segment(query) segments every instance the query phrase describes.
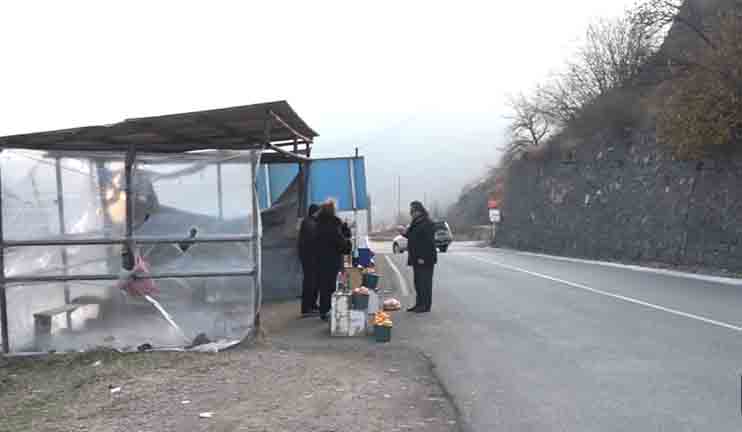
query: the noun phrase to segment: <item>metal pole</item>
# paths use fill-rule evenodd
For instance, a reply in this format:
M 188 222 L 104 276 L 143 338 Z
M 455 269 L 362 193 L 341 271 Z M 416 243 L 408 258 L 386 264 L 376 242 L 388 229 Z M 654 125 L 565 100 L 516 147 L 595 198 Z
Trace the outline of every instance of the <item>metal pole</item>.
M 217 163 L 217 181 L 218 197 L 219 219 L 223 221 L 223 197 L 222 178 L 222 174 L 221 163 Z
M 44 276 L 17 276 L 5 278 L 5 284 L 17 284 L 44 283 L 70 281 L 114 281 L 120 279 L 120 275 L 86 274 L 64 276 L 60 275 Z M 222 277 L 255 276 L 256 269 L 251 269 L 239 270 L 224 272 L 170 272 L 149 274 L 144 278 L 149 279 L 193 278 Z M 133 278 L 138 278 L 134 274 Z
M 60 226 L 59 228 L 60 234 L 64 237 L 66 234 L 66 221 L 64 209 L 62 172 L 61 169 L 61 158 L 56 156 L 55 161 L 57 196 L 58 217 Z M 68 255 L 66 246 L 62 246 L 61 251 L 62 271 L 64 275 L 68 275 Z M 68 282 L 64 282 L 64 298 L 65 304 L 70 304 L 70 288 Z M 66 320 L 67 328 L 71 329 L 72 325 L 71 320 L 71 312 L 66 312 Z
M 8 324 L 7 297 L 5 279 L 5 275 L 4 254 L 5 250 L 3 224 L 3 200 L 2 177 L 2 173 L 0 170 L 0 309 L 2 314 L 0 317 L 0 325 L 2 337 L 2 345 L 4 353 L 9 353 L 10 350 Z
M 258 153 L 253 155 L 252 162 L 252 173 L 253 179 L 252 186 L 253 234 L 257 237 L 253 244 L 253 254 L 256 266 L 255 271 L 254 282 L 256 290 L 255 311 L 255 327 L 258 332 L 261 328 L 260 313 L 262 298 L 262 262 L 260 254 L 261 250 L 260 219 L 260 214 L 258 193 L 257 186 L 257 172 L 259 165 L 259 159 L 263 149 L 272 148 L 271 143 L 271 134 L 273 126 L 273 120 L 275 119 L 288 128 L 294 131 L 281 119 L 269 110 L 264 125 L 263 148 Z M 280 149 L 276 146 L 274 149 Z
M 125 238 L 126 236 L 126 246 L 131 264 L 134 263 L 135 246 L 133 238 L 134 212 L 134 204 L 135 200 L 133 196 L 135 192 L 133 186 L 133 173 L 134 163 L 136 156 L 136 148 L 134 144 L 130 144 L 126 155 L 125 164 L 125 175 L 126 191 L 125 195 L 126 217 L 125 223 L 126 227 Z M 127 267 L 127 270 L 132 269 Z
M 352 257 L 355 258 L 358 256 L 358 225 L 357 212 L 358 208 L 356 188 L 355 175 L 355 168 L 354 164 L 356 159 L 349 159 L 349 172 L 351 183 L 351 194 L 353 214 L 353 219 L 354 229 L 352 232 Z M 357 147 L 356 149 L 356 158 L 357 156 Z
M 96 166 L 98 182 L 98 188 L 103 224 L 103 236 L 105 237 L 112 236 L 110 231 L 113 225 L 107 206 L 106 192 L 103 179 L 104 175 L 107 171 L 103 160 L 96 160 Z M 117 264 L 115 260 L 120 260 L 120 258 L 115 257 L 113 245 L 107 248 L 107 269 L 109 273 L 113 273 L 117 271 Z
M 298 212 L 297 216 L 301 218 L 305 216 L 305 212 L 307 208 L 305 189 L 305 175 L 304 164 L 298 161 L 298 169 L 299 167 L 298 177 L 299 201 L 299 205 Z
M 142 244 L 162 244 L 183 243 L 187 244 L 210 243 L 247 242 L 255 239 L 255 235 L 228 235 L 226 236 L 216 236 L 189 238 L 170 236 L 133 236 L 132 239 L 135 243 Z M 33 240 L 10 240 L 5 242 L 6 247 L 52 246 L 74 246 L 97 245 L 126 245 L 127 238 L 107 238 L 99 239 L 73 238 L 71 239 Z
M 260 237 L 259 232 L 260 228 L 259 221 L 260 215 L 259 210 L 257 182 L 257 173 L 258 165 L 257 160 L 253 159 L 251 165 L 253 181 L 252 188 L 252 202 L 253 226 L 252 224 L 253 236 L 257 237 L 253 244 L 253 260 L 255 264 L 256 271 L 253 277 L 255 291 L 255 302 L 254 309 L 255 313 L 254 324 L 257 331 L 260 329 L 260 303 L 262 300 L 261 270 L 260 251 Z
M 264 171 L 264 175 L 265 179 L 264 181 L 266 193 L 266 208 L 270 208 L 272 205 L 272 190 L 270 178 L 270 170 L 268 164 L 263 165 Z

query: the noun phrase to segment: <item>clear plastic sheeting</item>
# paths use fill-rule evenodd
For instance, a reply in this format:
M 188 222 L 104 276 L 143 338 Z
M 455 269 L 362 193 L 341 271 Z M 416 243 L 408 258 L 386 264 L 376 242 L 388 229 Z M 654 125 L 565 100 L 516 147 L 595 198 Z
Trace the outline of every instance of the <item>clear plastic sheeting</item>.
M 118 237 L 123 235 L 123 225 L 107 224 L 103 208 L 110 205 L 116 209 L 112 190 L 115 179 L 112 173 L 123 168 L 124 154 L 110 154 L 106 160 L 98 160 L 82 157 L 72 158 L 68 157 L 52 158 L 39 151 L 4 151 L 0 156 L 3 174 L 3 194 L 2 199 L 4 240 L 35 240 L 57 238 L 61 236 L 95 238 Z M 59 219 L 62 211 L 65 221 L 63 230 Z
M 153 296 L 183 332 L 178 332 L 148 300 L 121 291 L 123 241 L 127 233 L 125 155 L 106 153 L 45 154 L 27 151 L 4 151 L 1 155 L 3 233 L 4 241 L 69 242 L 97 242 L 108 239 L 117 244 L 14 245 L 5 249 L 5 278 L 55 278 L 72 280 L 17 281 L 7 284 L 8 333 L 11 351 L 85 350 L 101 346 L 127 350 L 146 343 L 156 347 L 188 346 L 199 333 L 213 341 L 245 338 L 253 326 L 257 305 L 259 283 L 256 277 L 260 256 L 259 223 L 253 202 L 254 174 L 259 162 L 259 152 L 217 152 L 165 155 L 138 155 L 131 180 L 134 219 L 132 223 L 136 254 L 146 260 L 159 292 Z

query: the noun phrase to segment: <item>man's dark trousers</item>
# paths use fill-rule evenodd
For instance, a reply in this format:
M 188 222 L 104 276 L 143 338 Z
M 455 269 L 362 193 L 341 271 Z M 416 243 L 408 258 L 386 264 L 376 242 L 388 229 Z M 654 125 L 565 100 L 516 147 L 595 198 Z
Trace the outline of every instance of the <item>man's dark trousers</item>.
M 418 309 L 424 311 L 430 311 L 432 304 L 432 289 L 433 283 L 434 265 L 414 265 L 413 267 L 415 288 L 417 295 L 416 304 Z

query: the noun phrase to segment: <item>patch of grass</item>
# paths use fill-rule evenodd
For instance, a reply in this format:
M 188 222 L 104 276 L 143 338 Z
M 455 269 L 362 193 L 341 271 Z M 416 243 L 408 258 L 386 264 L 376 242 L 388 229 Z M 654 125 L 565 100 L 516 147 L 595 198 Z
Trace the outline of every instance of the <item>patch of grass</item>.
M 54 424 L 73 419 L 80 419 L 85 414 L 74 409 L 77 401 L 91 392 L 108 394 L 108 385 L 119 385 L 136 380 L 142 373 L 155 373 L 163 369 L 176 369 L 195 360 L 193 355 L 178 353 L 121 354 L 114 351 L 101 351 L 70 354 L 56 354 L 35 358 L 5 358 L 0 365 L 0 416 L 3 420 L 0 424 L 0 431 L 41 430 L 57 430 Z M 97 361 L 101 362 L 100 366 L 92 366 Z

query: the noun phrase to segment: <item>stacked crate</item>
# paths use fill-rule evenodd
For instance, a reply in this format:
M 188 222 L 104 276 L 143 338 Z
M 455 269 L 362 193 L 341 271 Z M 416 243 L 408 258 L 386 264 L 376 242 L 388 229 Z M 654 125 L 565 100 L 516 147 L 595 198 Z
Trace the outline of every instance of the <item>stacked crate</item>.
M 352 289 L 362 286 L 363 276 L 361 269 L 353 268 L 348 268 L 344 270 L 348 273 L 349 289 L 339 290 L 334 293 L 332 297 L 331 304 L 332 312 L 330 318 L 330 331 L 332 336 L 340 336 L 344 337 L 363 336 L 373 334 L 373 318 L 375 313 L 381 309 L 381 299 L 377 292 L 371 290 L 369 294 L 369 301 L 367 309 L 363 310 L 353 310 L 352 305 Z

